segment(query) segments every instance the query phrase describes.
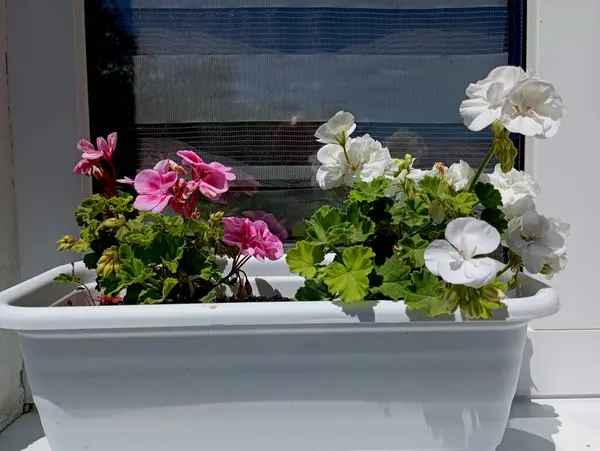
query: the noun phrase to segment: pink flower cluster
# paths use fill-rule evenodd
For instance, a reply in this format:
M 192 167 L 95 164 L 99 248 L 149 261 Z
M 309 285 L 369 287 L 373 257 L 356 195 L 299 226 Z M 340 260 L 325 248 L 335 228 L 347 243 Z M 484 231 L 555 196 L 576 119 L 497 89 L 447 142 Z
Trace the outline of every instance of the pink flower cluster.
M 229 189 L 229 182 L 236 179 L 230 168 L 216 162 L 207 164 L 193 151 L 183 150 L 176 153 L 181 159 L 181 165 L 167 159 L 161 161 L 152 169 L 142 170 L 134 179 L 126 178 L 118 181 L 120 182 L 133 185 L 138 194 L 134 203 L 134 207 L 141 211 L 151 211 L 158 214 L 168 205 L 176 212 L 186 218 L 195 217 L 196 213 L 195 205 L 197 198 L 200 194 L 212 200 L 216 200 Z M 186 170 L 183 166 L 187 166 L 190 170 Z
M 250 219 L 253 221 L 264 221 L 267 225 L 270 231 L 281 240 L 286 240 L 288 236 L 287 219 L 279 220 L 272 214 L 261 210 L 250 210 L 242 212 L 242 216 Z
M 106 139 L 102 137 L 98 137 L 96 141 L 96 149 L 93 144 L 86 140 L 80 140 L 77 144 L 77 148 L 82 154 L 81 159 L 73 169 L 73 173 L 93 177 L 101 183 L 104 189 L 105 194 L 109 197 L 115 195 L 116 191 L 116 171 L 111 160 L 117 143 L 117 133 L 110 133 Z
M 283 244 L 279 238 L 270 232 L 268 225 L 263 221 L 259 220 L 254 222 L 246 218 L 226 217 L 221 220 L 224 227 L 223 242 L 228 245 L 238 247 L 242 255 L 251 256 L 255 257 L 257 260 L 262 261 L 266 258 L 270 260 L 277 260 L 283 256 Z

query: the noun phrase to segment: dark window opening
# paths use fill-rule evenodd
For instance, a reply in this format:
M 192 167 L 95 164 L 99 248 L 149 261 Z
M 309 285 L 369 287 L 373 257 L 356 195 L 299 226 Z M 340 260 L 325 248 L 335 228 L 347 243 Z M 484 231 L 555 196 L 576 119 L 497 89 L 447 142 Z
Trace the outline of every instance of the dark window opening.
M 483 78 L 495 66 L 510 64 L 525 66 L 525 0 L 410 0 L 327 0 L 86 0 L 86 35 L 90 124 L 92 138 L 117 130 L 119 137 L 116 164 L 120 176 L 132 176 L 141 169 L 152 166 L 161 156 L 174 158 L 175 150 L 192 149 L 207 161 L 217 161 L 233 167 L 240 180 L 223 200 L 232 211 L 263 210 L 282 220 L 293 237 L 305 217 L 323 203 L 335 204 L 342 200 L 335 193 L 322 191 L 314 182 L 318 145 L 313 136 L 315 128 L 341 108 L 354 113 L 358 124 L 356 134 L 368 133 L 388 146 L 394 158 L 410 153 L 417 158 L 416 167 L 429 168 L 436 162 L 452 163 L 462 159 L 475 166 L 489 149 L 491 132 L 471 133 L 462 123 L 458 110 L 468 83 Z M 258 185 L 258 193 L 248 194 L 248 188 Z M 517 140 L 522 155 L 524 142 Z

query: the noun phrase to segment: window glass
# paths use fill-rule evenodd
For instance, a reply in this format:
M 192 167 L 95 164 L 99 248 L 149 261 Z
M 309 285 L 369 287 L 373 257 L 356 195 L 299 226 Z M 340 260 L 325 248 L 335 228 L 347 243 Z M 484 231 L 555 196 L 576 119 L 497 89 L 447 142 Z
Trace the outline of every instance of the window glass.
M 274 214 L 288 229 L 290 239 L 301 233 L 301 221 L 322 203 L 334 204 L 343 200 L 339 193 L 322 191 L 313 182 L 318 167 L 314 130 L 341 108 L 356 114 L 358 134 L 368 133 L 388 146 L 394 158 L 410 153 L 417 158 L 416 167 L 430 167 L 436 162 L 451 163 L 462 159 L 475 165 L 489 149 L 490 133 L 473 133 L 463 126 L 458 110 L 468 83 L 484 77 L 494 66 L 523 63 L 523 0 L 86 0 L 86 5 L 86 38 L 91 132 L 93 136 L 119 132 L 118 171 L 131 177 L 137 170 L 151 166 L 162 156 L 174 158 L 175 150 L 193 149 L 206 161 L 217 161 L 233 167 L 239 178 L 231 192 L 222 199 L 224 206 L 239 213 L 258 210 Z

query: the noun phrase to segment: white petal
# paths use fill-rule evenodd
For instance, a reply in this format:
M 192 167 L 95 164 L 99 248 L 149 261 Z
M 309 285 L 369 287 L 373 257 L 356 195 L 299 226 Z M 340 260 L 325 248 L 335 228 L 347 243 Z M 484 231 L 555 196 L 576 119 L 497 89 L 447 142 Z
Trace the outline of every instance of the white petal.
M 353 165 L 357 166 L 361 166 L 369 161 L 369 143 L 368 138 L 361 137 L 357 137 L 352 139 L 347 147 L 347 154 L 350 161 Z
M 500 235 L 496 228 L 484 221 L 471 218 L 467 219 L 474 219 L 466 225 L 463 230 L 460 250 L 462 248 L 464 258 L 469 259 L 475 256 L 488 254 L 495 251 L 498 247 L 500 243 Z
M 500 106 L 504 98 L 505 92 L 505 87 L 504 83 L 500 82 L 495 82 L 490 84 L 487 90 L 486 95 L 488 101 L 491 106 L 496 107 Z
M 529 210 L 523 215 L 522 219 L 521 232 L 525 237 L 536 238 L 540 238 L 544 236 L 551 228 L 550 223 L 546 217 L 537 213 L 535 210 Z
M 336 135 L 342 132 L 346 132 L 347 134 L 351 134 L 355 127 L 355 117 L 350 113 L 346 112 L 342 110 L 337 112 L 327 123 L 330 130 Z
M 438 268 L 439 276 L 445 281 L 452 284 L 466 285 L 472 282 L 472 279 L 465 274 L 465 261 L 444 262 L 438 263 Z
M 325 190 L 330 189 L 337 187 L 341 185 L 343 180 L 344 174 L 342 170 L 339 166 L 321 166 L 318 171 L 316 177 L 317 182 L 321 188 Z
M 445 237 L 448 242 L 453 245 L 456 249 L 460 249 L 462 244 L 462 238 L 464 233 L 464 229 L 471 223 L 478 220 L 474 218 L 465 217 L 463 218 L 459 218 L 452 221 L 447 225 L 445 232 Z
M 523 264 L 528 271 L 533 274 L 538 274 L 542 269 L 545 263 L 545 258 L 541 256 L 537 255 L 530 251 L 530 249 L 526 249 L 522 256 Z
M 324 165 L 328 165 L 332 166 L 336 165 L 340 165 L 341 161 L 344 161 L 339 157 L 345 158 L 343 154 L 343 148 L 338 144 L 327 144 L 319 149 L 317 155 L 317 159 Z
M 463 284 L 475 288 L 479 288 L 490 283 L 495 279 L 498 268 L 498 262 L 490 258 L 485 258 L 473 259 L 465 261 L 463 268 L 463 272 L 466 278 L 470 279 L 470 281 Z
M 487 100 L 478 98 L 463 101 L 460 106 L 459 111 L 463 119 L 464 124 L 472 131 L 480 131 L 491 124 L 496 120 L 500 118 L 500 109 L 491 107 Z
M 466 89 L 466 94 L 469 98 L 473 99 L 474 98 L 485 98 L 487 89 L 487 87 L 483 82 L 480 82 L 476 83 L 470 83 Z
M 507 220 L 511 220 L 523 216 L 527 211 L 535 209 L 535 205 L 533 196 L 529 195 L 519 197 L 514 201 L 505 203 L 503 210 L 507 219 Z
M 513 66 L 501 66 L 496 68 L 491 71 L 487 78 L 488 80 L 496 82 L 501 82 L 504 86 L 505 91 L 508 91 L 514 87 L 517 83 L 521 81 L 527 77 L 525 73 L 522 68 Z
M 428 270 L 435 275 L 439 275 L 438 268 L 439 263 L 448 264 L 452 262 L 463 260 L 455 249 L 445 240 L 434 240 L 429 245 L 424 252 L 425 264 Z

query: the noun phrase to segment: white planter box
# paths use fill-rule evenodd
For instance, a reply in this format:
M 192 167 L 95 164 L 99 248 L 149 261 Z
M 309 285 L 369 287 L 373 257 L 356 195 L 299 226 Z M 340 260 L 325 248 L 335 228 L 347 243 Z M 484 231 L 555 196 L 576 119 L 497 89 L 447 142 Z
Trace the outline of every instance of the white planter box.
M 403 302 L 362 303 L 342 308 L 330 302 L 152 306 L 80 307 L 48 307 L 68 293 L 51 281 L 56 274 L 72 269 L 65 265 L 0 293 L 0 326 L 18 331 L 33 393 L 52 451 L 166 451 L 189 450 L 216 451 L 305 451 L 494 450 L 501 440 L 518 379 L 528 320 L 552 314 L 559 309 L 556 291 L 531 278 L 522 278 L 521 298 L 507 299 L 506 318 L 496 321 L 463 321 L 459 316 L 445 320 L 426 320 L 422 315 L 407 315 Z M 249 275 L 270 275 L 252 280 L 256 290 L 267 295 L 274 289 L 291 296 L 303 280 L 289 275 L 284 261 L 268 265 L 250 264 Z M 78 274 L 90 281 L 93 275 L 77 264 Z

